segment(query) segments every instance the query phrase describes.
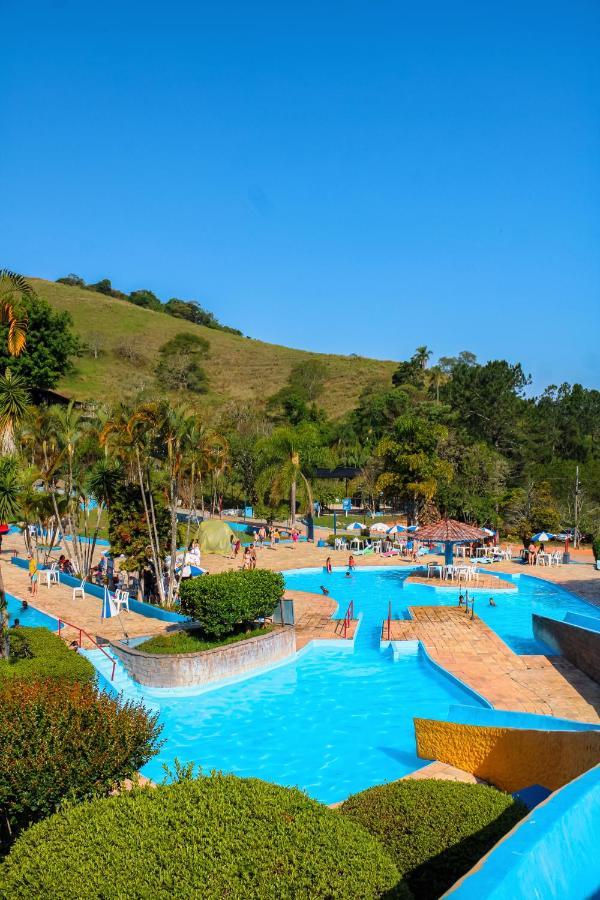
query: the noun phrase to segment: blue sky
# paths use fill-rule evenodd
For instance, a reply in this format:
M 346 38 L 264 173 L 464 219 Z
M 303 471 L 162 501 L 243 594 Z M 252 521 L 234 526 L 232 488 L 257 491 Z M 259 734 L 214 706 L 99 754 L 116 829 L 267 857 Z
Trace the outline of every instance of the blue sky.
M 2 265 L 52 279 L 72 271 L 91 281 L 108 276 L 119 289 L 151 288 L 162 298 L 197 299 L 222 319 L 254 337 L 307 349 L 401 359 L 425 342 L 438 357 L 469 348 L 482 360 L 501 357 L 522 362 L 538 388 L 567 380 L 600 388 L 600 5 L 596 2 L 423 2 L 183 3 L 3 0 L 4 41 L 0 69 L 2 120 L 0 146 Z

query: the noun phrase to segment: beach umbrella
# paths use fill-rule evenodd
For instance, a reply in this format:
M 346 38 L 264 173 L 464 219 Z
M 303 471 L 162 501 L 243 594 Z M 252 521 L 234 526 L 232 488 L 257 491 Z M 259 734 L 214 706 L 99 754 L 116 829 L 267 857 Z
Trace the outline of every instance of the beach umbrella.
M 482 530 L 487 536 L 491 536 L 492 538 L 495 534 L 495 531 L 492 530 L 486 527 L 483 527 Z
M 102 605 L 101 618 L 106 619 L 110 618 L 118 614 L 117 608 L 106 586 L 104 589 L 104 596 Z
M 532 536 L 531 540 L 534 542 L 546 542 L 551 540 L 555 535 L 543 531 L 539 532 Z
M 362 530 L 364 526 L 363 525 L 362 523 L 358 522 L 354 522 L 347 526 L 346 525 L 347 530 Z
M 389 534 L 397 534 L 407 531 L 406 526 L 403 525 L 399 523 L 395 523 L 389 530 Z
M 382 522 L 378 522 L 370 527 L 370 532 L 388 533 L 390 530 L 388 526 Z
M 190 572 L 192 576 L 197 576 L 205 574 L 206 570 L 203 569 L 197 566 L 191 565 L 190 568 Z
M 407 531 L 413 533 L 417 531 L 418 530 L 418 526 L 414 525 L 412 525 L 407 528 Z

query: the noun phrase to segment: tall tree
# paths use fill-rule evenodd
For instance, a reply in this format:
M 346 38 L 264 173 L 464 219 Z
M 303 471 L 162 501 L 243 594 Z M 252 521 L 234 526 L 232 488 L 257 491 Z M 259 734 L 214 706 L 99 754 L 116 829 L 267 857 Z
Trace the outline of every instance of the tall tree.
M 18 472 L 18 462 L 16 458 L 6 456 L 0 459 L 0 521 L 9 522 L 15 518 L 19 510 L 19 494 L 20 486 Z M 10 649 L 9 645 L 7 601 L 2 572 L 2 568 L 0 563 L 0 658 L 8 658 Z
M 16 427 L 26 415 L 29 398 L 24 381 L 20 376 L 13 374 L 11 370 L 7 369 L 4 375 L 0 375 L 0 451 L 1 455 L 13 454 L 16 449 L 14 433 Z

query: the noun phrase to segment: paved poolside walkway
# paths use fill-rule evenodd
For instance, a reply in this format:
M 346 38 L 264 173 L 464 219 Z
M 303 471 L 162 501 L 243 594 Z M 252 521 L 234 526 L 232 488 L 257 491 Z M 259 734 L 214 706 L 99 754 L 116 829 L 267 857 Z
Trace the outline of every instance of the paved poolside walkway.
M 595 723 L 600 722 L 600 687 L 562 657 L 518 656 L 476 615 L 473 619 L 460 608 L 454 607 L 409 607 L 412 620 L 392 620 L 390 640 L 420 640 L 433 659 L 447 670 L 491 702 L 495 707 L 554 716 Z M 382 625 L 382 639 L 388 639 L 387 622 Z
M 37 597 L 31 598 L 29 591 L 29 577 L 27 571 L 11 564 L 5 556 L 0 562 L 6 591 L 19 599 L 26 599 L 35 608 L 56 618 L 60 618 L 89 632 L 95 639 L 122 640 L 125 631 L 130 637 L 161 634 L 176 630 L 178 626 L 171 623 L 143 616 L 131 611 L 123 611 L 120 615 L 107 620 L 101 620 L 101 612 L 102 600 L 87 594 L 85 600 L 72 600 L 73 588 L 61 585 L 53 585 L 49 588 L 43 583 L 39 584 Z M 72 640 L 78 637 L 78 633 L 68 626 L 64 631 L 65 638 Z M 92 647 L 93 643 L 83 636 L 84 647 Z

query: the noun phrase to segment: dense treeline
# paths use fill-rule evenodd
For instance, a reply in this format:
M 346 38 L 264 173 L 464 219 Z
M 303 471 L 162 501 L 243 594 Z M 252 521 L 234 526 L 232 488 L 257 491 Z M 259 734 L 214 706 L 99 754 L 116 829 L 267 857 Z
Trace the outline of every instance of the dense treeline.
M 178 298 L 172 298 L 163 303 L 150 289 L 138 289 L 128 294 L 112 287 L 111 279 L 106 278 L 94 283 L 86 283 L 84 279 L 72 273 L 64 277 L 57 279 L 57 283 L 89 290 L 111 297 L 124 300 L 144 308 L 163 313 L 214 329 L 228 332 L 233 334 L 242 335 L 241 331 L 219 322 L 212 312 L 206 310 L 196 301 L 185 301 Z

